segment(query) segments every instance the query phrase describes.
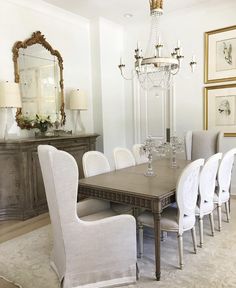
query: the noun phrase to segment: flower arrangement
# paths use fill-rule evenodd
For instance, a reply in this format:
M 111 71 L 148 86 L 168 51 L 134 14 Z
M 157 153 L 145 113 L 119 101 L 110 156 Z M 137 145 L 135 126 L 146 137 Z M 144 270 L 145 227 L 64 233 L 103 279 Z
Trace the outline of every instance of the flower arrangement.
M 49 114 L 48 116 L 43 116 L 36 114 L 36 118 L 34 120 L 34 126 L 33 124 L 34 128 L 35 128 L 39 129 L 41 133 L 43 133 L 47 131 L 49 127 L 52 127 L 53 126 L 53 122 L 52 124 Z
M 53 122 L 51 122 L 50 116 L 45 116 L 36 114 L 36 116 L 35 117 L 29 116 L 23 116 L 23 115 L 18 117 L 18 125 L 23 129 L 28 129 L 26 130 L 35 129 L 33 128 L 39 129 L 41 133 L 45 133 L 48 129 L 48 128 L 53 126 Z

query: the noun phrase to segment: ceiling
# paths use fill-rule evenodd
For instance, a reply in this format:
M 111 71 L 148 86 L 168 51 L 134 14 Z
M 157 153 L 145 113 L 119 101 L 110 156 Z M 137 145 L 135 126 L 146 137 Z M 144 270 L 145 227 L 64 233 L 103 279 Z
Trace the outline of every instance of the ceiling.
M 94 18 L 99 16 L 104 17 L 118 23 L 126 23 L 129 19 L 125 18 L 124 15 L 126 13 L 130 13 L 133 15 L 133 19 L 137 21 L 144 18 L 149 16 L 149 0 L 43 0 L 46 2 L 87 18 Z M 170 12 L 176 10 L 190 7 L 199 4 L 199 3 L 213 1 L 211 0 L 164 0 L 164 12 Z

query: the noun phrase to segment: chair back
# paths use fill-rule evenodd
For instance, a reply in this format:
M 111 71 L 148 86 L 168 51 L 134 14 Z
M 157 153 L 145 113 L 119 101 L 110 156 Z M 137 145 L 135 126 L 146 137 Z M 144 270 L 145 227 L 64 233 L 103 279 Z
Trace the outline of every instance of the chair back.
M 132 153 L 129 149 L 116 147 L 113 151 L 115 166 L 116 170 L 132 166 L 135 166 L 135 161 L 134 157 Z
M 85 178 L 109 172 L 111 171 L 110 165 L 107 158 L 106 157 L 103 153 L 96 151 L 89 151 L 84 154 L 82 158 L 82 164 Z
M 202 158 L 206 159 L 215 154 L 219 152 L 221 143 L 223 138 L 223 133 L 221 132 L 209 131 L 188 131 L 185 136 L 185 143 L 186 159 L 189 160 L 195 160 L 201 158 Z
M 208 203 L 212 203 L 212 208 L 213 206 L 213 198 L 215 190 L 216 181 L 216 177 L 218 170 L 219 166 L 219 162 L 222 157 L 222 153 L 217 153 L 209 158 L 205 163 L 201 171 L 200 176 L 199 190 L 200 196 L 200 207 L 201 209 L 201 204 L 208 202 Z
M 79 177 L 77 164 L 74 158 L 67 152 L 57 150 L 55 147 L 47 145 L 38 145 L 38 153 L 46 194 L 53 233 L 53 255 L 59 275 L 65 274 L 66 256 L 66 250 L 70 248 L 65 244 L 69 234 L 66 230 L 70 229 L 71 223 L 78 222 L 78 219 L 76 211 L 77 196 L 78 182 Z
M 132 151 L 134 155 L 135 160 L 137 165 L 140 164 L 149 162 L 148 161 L 148 159 L 146 155 L 144 155 L 146 154 L 141 152 L 141 146 L 143 145 L 139 144 L 134 144 L 132 148 Z
M 229 192 L 231 181 L 232 171 L 236 153 L 236 148 L 234 148 L 225 153 L 221 161 L 219 168 L 218 175 L 217 180 L 218 178 L 219 192 L 219 198 L 221 192 Z
M 183 231 L 183 218 L 188 216 L 192 218 L 193 220 L 193 225 L 195 222 L 195 210 L 197 202 L 198 190 L 199 180 L 199 176 L 201 165 L 202 167 L 204 163 L 204 159 L 198 159 L 191 163 L 187 166 L 185 168 L 182 172 L 178 180 L 176 191 L 176 198 L 179 211 L 178 219 L 179 225 L 179 232 L 182 233 Z

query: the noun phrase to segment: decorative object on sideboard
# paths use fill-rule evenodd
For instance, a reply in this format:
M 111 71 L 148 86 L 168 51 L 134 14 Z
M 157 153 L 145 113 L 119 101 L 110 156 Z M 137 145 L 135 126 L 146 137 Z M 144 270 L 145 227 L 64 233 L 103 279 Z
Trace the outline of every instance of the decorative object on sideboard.
M 172 76 L 177 74 L 180 70 L 181 62 L 184 57 L 182 48 L 179 39 L 176 46 L 171 54 L 167 56 L 163 56 L 163 49 L 164 47 L 159 29 L 159 24 L 160 18 L 163 14 L 163 1 L 157 0 L 149 0 L 150 5 L 151 25 L 151 29 L 149 39 L 146 50 L 145 54 L 143 57 L 142 49 L 138 42 L 135 51 L 134 57 L 135 59 L 134 65 L 136 73 L 138 79 L 140 84 L 143 88 L 148 90 L 152 88 L 160 88 L 165 89 L 171 86 L 172 82 Z M 122 77 L 127 80 L 132 80 L 130 79 L 124 76 L 124 71 L 125 65 L 121 58 L 119 67 Z M 197 63 L 194 55 L 190 63 L 192 72 L 194 72 Z
M 3 117 L 1 125 L 3 134 L 2 132 L 1 138 L 4 138 L 5 140 L 9 137 L 11 133 L 11 129 L 14 122 L 13 116 L 12 113 L 12 108 L 20 108 L 22 104 L 20 95 L 19 84 L 15 83 L 5 82 L 0 82 L 0 108 L 4 109 L 6 111 L 2 111 Z
M 53 49 L 51 45 L 46 40 L 44 36 L 40 31 L 35 31 L 31 37 L 23 41 L 17 41 L 12 48 L 13 56 L 15 82 L 20 84 L 21 97 L 22 101 L 22 108 L 17 109 L 16 118 L 18 126 L 22 129 L 31 129 L 35 128 L 29 125 L 28 118 L 35 118 L 35 114 L 42 115 L 49 115 L 52 123 L 57 123 L 61 126 L 65 125 L 64 96 L 63 64 L 63 58 L 58 51 Z
M 87 98 L 86 93 L 78 89 L 77 90 L 73 90 L 70 95 L 70 104 L 69 108 L 72 110 L 74 110 L 74 124 L 75 122 L 74 130 L 74 134 L 81 134 L 85 133 L 85 128 L 81 119 L 81 115 L 80 111 L 83 110 L 87 110 L 88 108 Z

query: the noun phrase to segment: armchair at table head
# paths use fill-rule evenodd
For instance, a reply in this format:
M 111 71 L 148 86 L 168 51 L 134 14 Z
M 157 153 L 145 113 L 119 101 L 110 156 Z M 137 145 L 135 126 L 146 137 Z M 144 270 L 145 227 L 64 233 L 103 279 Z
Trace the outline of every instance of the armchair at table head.
M 53 250 L 51 263 L 58 275 L 63 288 L 80 287 L 109 287 L 113 285 L 119 285 L 136 282 L 136 226 L 134 217 L 127 215 L 122 215 L 100 219 L 102 212 L 96 214 L 93 210 L 91 217 L 80 218 L 77 214 L 77 208 L 78 170 L 77 164 L 74 158 L 68 153 L 47 145 L 39 145 L 38 150 L 39 158 L 46 192 L 53 233 Z
M 113 151 L 115 166 L 116 170 L 117 170 L 128 167 L 133 166 L 135 166 L 135 159 L 132 153 L 129 149 L 125 148 L 116 147 Z
M 195 160 L 201 158 L 202 158 L 206 159 L 215 154 L 219 152 L 220 152 L 223 138 L 224 137 L 222 132 L 208 131 L 203 130 L 205 131 L 188 131 L 185 136 L 185 145 L 186 159 L 189 160 Z

